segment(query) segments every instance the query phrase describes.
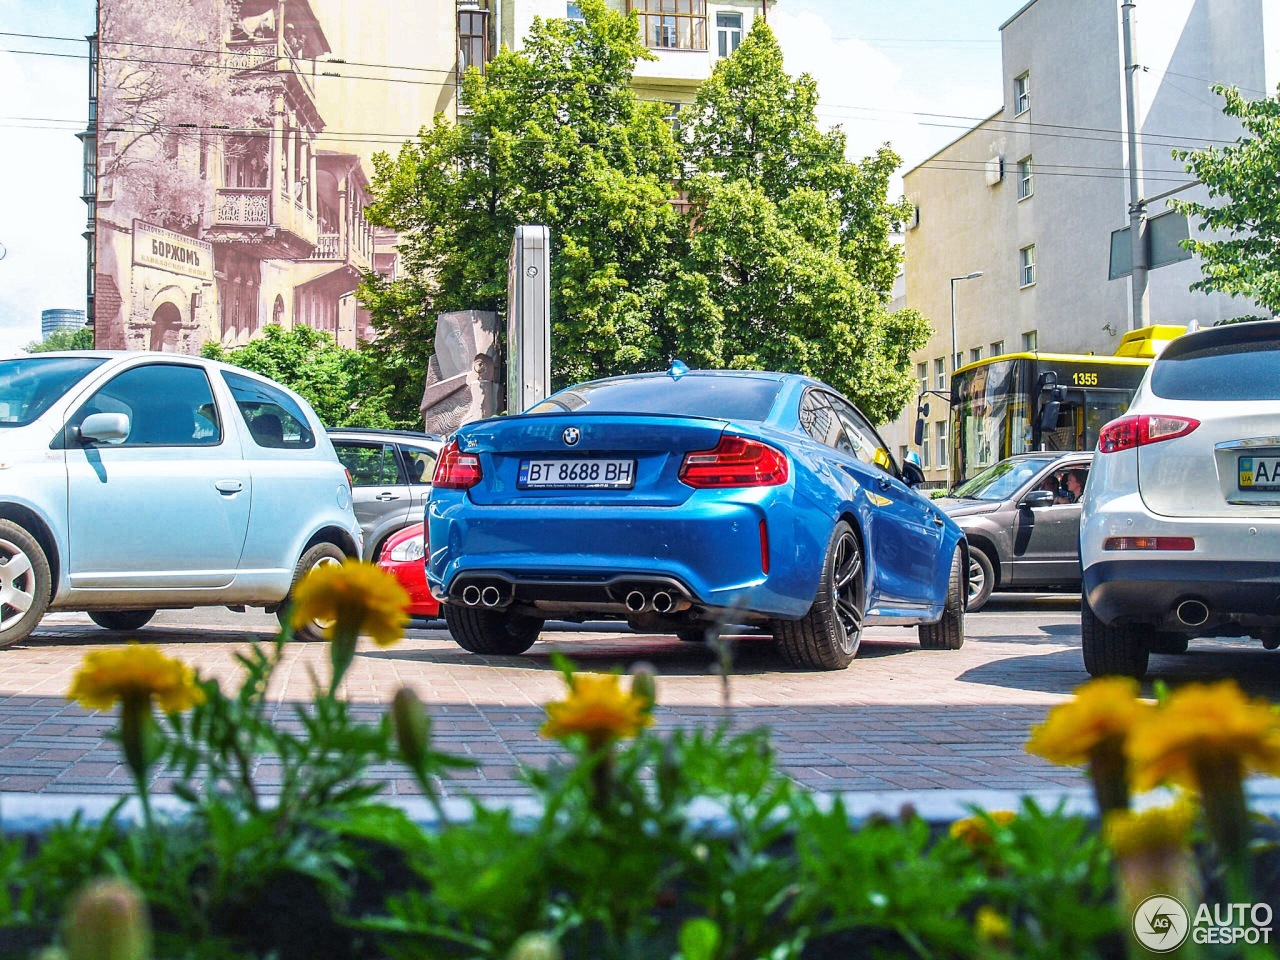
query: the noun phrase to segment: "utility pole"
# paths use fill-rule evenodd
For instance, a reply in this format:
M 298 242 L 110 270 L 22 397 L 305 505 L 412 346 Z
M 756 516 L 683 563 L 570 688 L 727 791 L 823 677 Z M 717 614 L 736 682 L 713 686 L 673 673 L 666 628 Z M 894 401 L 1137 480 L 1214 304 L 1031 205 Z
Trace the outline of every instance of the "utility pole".
M 1137 122 L 1137 72 L 1140 68 L 1135 60 L 1133 15 L 1136 4 L 1133 0 L 1124 0 L 1121 5 L 1122 17 L 1129 168 L 1129 214 L 1131 249 L 1131 285 L 1132 305 L 1130 330 L 1148 326 L 1148 258 L 1144 226 L 1146 203 L 1144 199 Z

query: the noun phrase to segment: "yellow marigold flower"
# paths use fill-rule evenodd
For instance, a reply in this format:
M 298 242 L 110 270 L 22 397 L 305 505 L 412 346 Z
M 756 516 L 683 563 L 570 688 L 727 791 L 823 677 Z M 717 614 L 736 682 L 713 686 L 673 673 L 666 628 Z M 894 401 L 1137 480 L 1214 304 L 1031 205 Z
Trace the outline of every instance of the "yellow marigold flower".
M 1202 790 L 1198 769 L 1221 767 L 1224 762 L 1238 766 L 1241 775 L 1251 771 L 1280 774 L 1280 717 L 1266 700 L 1248 698 L 1233 680 L 1209 684 L 1189 684 L 1173 692 L 1166 703 L 1133 731 L 1127 746 L 1136 788 L 1145 790 L 1163 783 L 1175 783 L 1194 790 Z
M 108 709 L 118 702 L 127 701 L 155 700 L 166 713 L 180 712 L 205 701 L 205 693 L 197 684 L 194 670 L 179 660 L 168 657 L 155 647 L 132 643 L 125 647 L 92 651 L 86 656 L 81 667 L 75 676 L 67 696 L 89 709 Z
M 1074 699 L 1050 710 L 1044 723 L 1034 728 L 1026 747 L 1028 752 L 1058 764 L 1078 765 L 1090 761 L 1093 749 L 1109 738 L 1125 738 L 1139 719 L 1152 710 L 1151 705 L 1137 698 L 1139 684 L 1131 678 L 1105 677 L 1084 684 L 1075 691 Z
M 1186 847 L 1190 830 L 1197 813 L 1196 807 L 1189 802 L 1181 801 L 1171 806 L 1149 809 L 1143 812 L 1117 811 L 1108 815 L 1104 822 L 1104 835 L 1109 845 L 1118 856 L 1138 855 L 1168 849 L 1181 849 Z
M 327 564 L 313 569 L 294 589 L 291 620 L 295 629 L 313 621 L 328 622 L 324 637 L 330 641 L 339 636 L 367 635 L 380 647 L 391 646 L 400 640 L 409 618 L 406 609 L 411 601 L 408 594 L 396 579 L 372 564 L 349 558 L 340 564 Z
M 648 701 L 641 695 L 624 691 L 616 674 L 576 674 L 572 677 L 570 693 L 564 701 L 549 703 L 546 707 L 548 719 L 541 728 L 541 735 L 547 738 L 562 739 L 577 733 L 584 734 L 593 750 L 617 739 L 633 736 L 652 722 Z
M 988 812 L 984 815 L 976 815 L 953 822 L 950 827 L 950 836 L 974 850 L 991 845 L 995 841 L 991 830 L 992 824 L 999 826 L 1007 826 L 1015 820 L 1017 815 L 1014 811 L 1000 810 Z
M 1009 918 L 1005 916 L 989 905 L 983 905 L 977 911 L 974 922 L 975 935 L 980 942 L 1001 946 L 1008 946 L 1011 937 L 1012 927 Z

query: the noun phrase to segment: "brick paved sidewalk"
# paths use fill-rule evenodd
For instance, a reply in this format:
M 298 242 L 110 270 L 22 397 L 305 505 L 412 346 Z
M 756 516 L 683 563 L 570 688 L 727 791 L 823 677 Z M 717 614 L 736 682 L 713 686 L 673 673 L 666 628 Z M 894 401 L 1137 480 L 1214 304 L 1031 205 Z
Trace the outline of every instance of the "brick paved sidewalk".
M 653 662 L 660 671 L 657 729 L 729 722 L 739 729 L 763 725 L 771 729 L 780 768 L 802 786 L 821 791 L 879 791 L 897 789 L 1051 789 L 1082 786 L 1081 776 L 1024 754 L 1027 730 L 1086 677 L 1067 615 L 1046 617 L 1069 622 L 1027 626 L 1028 617 L 970 617 L 970 639 L 960 651 L 921 651 L 911 630 L 872 627 L 852 668 L 838 673 L 797 673 L 786 670 L 763 638 L 744 635 L 729 686 L 730 710 L 722 705 L 722 686 L 704 650 L 671 638 L 612 633 L 552 632 L 525 657 L 478 657 L 460 650 L 442 630 L 416 629 L 392 650 L 362 649 L 345 682 L 345 694 L 374 720 L 400 685 L 412 686 L 433 712 L 439 748 L 476 759 L 479 768 L 458 773 L 445 792 L 499 798 L 526 795 L 519 767 L 552 764 L 561 748 L 537 737 L 544 703 L 563 696 L 563 683 L 549 656 L 562 651 L 585 669 L 626 669 L 638 660 Z M 115 744 L 104 739 L 116 718 L 70 705 L 63 696 L 86 651 L 121 641 L 78 615 L 53 616 L 28 643 L 0 652 L 0 792 L 125 793 L 132 789 Z M 155 625 L 140 636 L 229 685 L 239 673 L 232 654 L 247 639 L 270 640 L 270 621 L 261 617 L 244 627 Z M 1179 657 L 1153 658 L 1154 675 L 1193 679 L 1206 669 L 1247 679 L 1254 692 L 1274 696 L 1280 691 L 1280 659 L 1243 643 Z M 314 676 L 328 676 L 325 646 L 296 644 L 288 649 L 271 692 L 279 718 L 290 717 L 295 703 L 309 698 Z M 393 766 L 370 771 L 396 795 L 417 792 L 402 770 Z M 278 766 L 265 759 L 255 773 L 265 790 L 279 777 Z

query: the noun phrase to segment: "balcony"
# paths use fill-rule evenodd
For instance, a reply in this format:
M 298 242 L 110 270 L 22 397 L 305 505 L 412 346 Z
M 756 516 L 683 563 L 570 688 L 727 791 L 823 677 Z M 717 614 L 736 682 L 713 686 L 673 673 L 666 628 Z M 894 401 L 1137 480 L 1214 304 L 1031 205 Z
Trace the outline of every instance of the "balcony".
M 648 86 L 667 87 L 691 91 L 697 88 L 710 77 L 712 70 L 711 52 L 707 49 L 683 49 L 671 47 L 651 47 L 648 52 L 658 55 L 656 60 L 638 60 L 635 65 L 633 77 L 635 83 Z
M 228 70 L 236 72 L 261 72 L 287 74 L 295 78 L 314 101 L 315 96 L 314 61 L 304 62 L 291 51 L 283 41 L 273 38 L 264 40 L 228 41 L 223 64 Z
M 263 258 L 299 259 L 310 256 L 317 243 L 318 237 L 315 215 L 298 202 L 285 198 L 270 188 L 237 187 L 217 189 L 216 193 L 213 220 L 206 238 L 214 242 L 241 242 L 253 244 Z
M 366 244 L 361 243 L 359 237 L 353 234 L 347 234 L 345 246 L 340 234 L 323 233 L 318 235 L 316 247 L 307 259 L 311 261 L 336 261 L 341 262 L 361 272 L 369 270 L 372 266 L 368 253 L 365 248 Z

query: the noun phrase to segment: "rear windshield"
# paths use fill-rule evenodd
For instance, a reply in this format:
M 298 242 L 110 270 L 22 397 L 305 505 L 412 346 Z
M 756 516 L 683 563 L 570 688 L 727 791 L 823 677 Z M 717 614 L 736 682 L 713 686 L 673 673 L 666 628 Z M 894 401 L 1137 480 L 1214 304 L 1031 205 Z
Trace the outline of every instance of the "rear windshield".
M 105 358 L 91 357 L 34 357 L 0 361 L 0 428 L 21 426 L 31 423 L 91 371 L 103 363 Z
M 666 376 L 615 379 L 585 383 L 560 391 L 530 408 L 527 413 L 575 412 L 648 414 L 688 416 L 743 421 L 761 421 L 767 418 L 782 385 L 777 380 L 748 377 L 700 374 L 686 374 L 678 378 Z
M 1247 334 L 1242 331 L 1231 331 L 1202 344 L 1190 340 L 1182 350 L 1178 341 L 1172 343 L 1153 366 L 1149 387 L 1152 393 L 1165 399 L 1224 401 L 1280 399 L 1280 338 L 1275 336 L 1275 327 L 1269 324 L 1270 330 Z

